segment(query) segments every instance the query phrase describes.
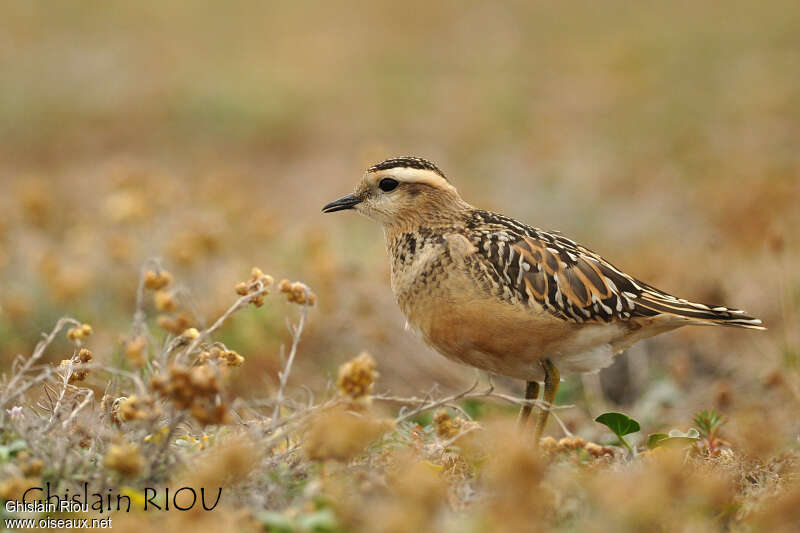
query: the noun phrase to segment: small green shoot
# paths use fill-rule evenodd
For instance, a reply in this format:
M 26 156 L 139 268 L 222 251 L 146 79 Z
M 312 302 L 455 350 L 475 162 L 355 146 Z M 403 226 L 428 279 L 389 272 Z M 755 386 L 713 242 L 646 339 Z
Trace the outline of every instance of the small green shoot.
M 635 420 L 622 413 L 610 412 L 598 416 L 595 421 L 604 425 L 610 429 L 618 438 L 621 443 L 634 455 L 634 450 L 623 437 L 626 435 L 637 432 L 641 429 L 640 424 Z
M 691 428 L 685 433 L 675 429 L 671 430 L 668 434 L 662 433 L 651 434 L 648 438 L 646 444 L 648 449 L 654 449 L 660 447 L 669 447 L 684 448 L 693 444 L 700 439 L 699 433 L 695 428 Z
M 709 452 L 713 452 L 717 444 L 718 436 L 720 428 L 727 422 L 727 418 L 721 414 L 712 409 L 711 411 L 704 410 L 696 414 L 693 419 L 694 424 L 699 428 L 700 434 L 707 442 Z

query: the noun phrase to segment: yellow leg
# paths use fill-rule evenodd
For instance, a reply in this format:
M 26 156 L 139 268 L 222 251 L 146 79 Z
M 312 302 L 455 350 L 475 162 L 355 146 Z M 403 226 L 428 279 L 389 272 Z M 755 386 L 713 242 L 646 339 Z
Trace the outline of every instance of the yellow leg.
M 537 399 L 539 392 L 539 383 L 534 381 L 528 381 L 526 385 L 525 400 L 532 400 Z M 532 409 L 532 405 L 529 404 L 522 407 L 518 417 L 518 428 L 523 429 L 526 425 Z
M 554 405 L 554 401 L 560 381 L 560 375 L 554 364 L 548 359 L 541 362 L 544 372 L 544 388 L 543 399 L 546 407 L 540 410 L 534 434 L 535 444 L 538 445 L 548 419 L 549 412 L 549 408 Z

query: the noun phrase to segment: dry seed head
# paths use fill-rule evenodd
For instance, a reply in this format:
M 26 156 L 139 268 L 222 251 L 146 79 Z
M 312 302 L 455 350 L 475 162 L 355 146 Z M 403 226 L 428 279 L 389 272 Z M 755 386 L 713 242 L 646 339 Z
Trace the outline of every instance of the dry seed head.
M 234 434 L 229 436 L 199 456 L 186 475 L 186 479 L 181 479 L 181 483 L 185 482 L 185 486 L 204 487 L 227 487 L 243 481 L 254 472 L 258 470 L 258 460 L 261 453 L 257 445 L 245 435 Z
M 359 356 L 345 363 L 339 367 L 337 383 L 340 393 L 355 400 L 367 398 L 372 391 L 375 381 L 379 375 L 376 370 L 377 366 L 375 360 L 366 352 L 362 352 Z
M 147 345 L 146 339 L 141 335 L 129 340 L 125 343 L 124 350 L 125 357 L 131 366 L 139 368 L 145 364 L 145 357 L 144 352 Z
M 78 354 L 78 358 L 81 363 L 87 363 L 93 359 L 93 355 L 91 351 L 85 348 L 81 348 Z
M 89 369 L 82 369 L 78 366 L 81 364 L 70 359 L 65 359 L 60 361 L 59 366 L 66 372 L 71 372 L 69 376 L 68 383 L 72 383 L 82 381 L 89 375 Z
M 69 378 L 69 383 L 74 383 L 78 381 L 83 381 L 89 374 L 89 370 L 75 370 Z
M 434 513 L 446 495 L 446 488 L 441 478 L 436 470 L 431 468 L 424 462 L 417 462 L 396 472 L 392 480 L 392 486 L 398 498 L 412 504 L 416 507 L 424 508 L 428 514 Z
M 539 447 L 544 453 L 549 454 L 556 452 L 558 449 L 558 442 L 554 438 L 550 436 L 546 436 L 540 440 Z
M 490 454 L 486 467 L 487 490 L 491 496 L 487 506 L 490 520 L 503 524 L 502 531 L 531 531 L 531 524 L 546 524 L 553 501 L 553 494 L 548 490 L 543 482 L 548 464 L 544 459 L 517 430 L 510 425 L 496 427 L 491 439 L 502 446 L 503 454 Z
M 39 476 L 42 472 L 44 468 L 44 463 L 42 460 L 34 458 L 26 461 L 21 465 L 21 469 L 23 473 L 26 477 L 34 477 Z
M 260 282 L 266 287 L 271 286 L 274 282 L 274 278 L 268 274 L 264 274 L 259 268 L 253 267 L 251 271 L 251 283 Z
M 204 364 L 193 368 L 175 365 L 171 366 L 167 376 L 155 375 L 151 380 L 151 389 L 166 398 L 170 399 L 177 408 L 189 411 L 193 417 L 203 424 L 225 424 L 230 422 L 230 416 L 226 405 L 217 402 L 217 395 L 221 390 L 216 375 L 210 367 Z
M 220 359 L 225 362 L 229 366 L 241 366 L 245 360 L 243 356 L 234 351 L 230 350 L 226 350 L 220 354 Z
M 243 296 L 253 293 L 259 292 L 259 294 L 253 296 L 249 302 L 257 307 L 261 307 L 264 303 L 264 297 L 266 290 L 274 281 L 272 277 L 263 273 L 258 267 L 253 267 L 251 271 L 251 279 L 246 282 L 240 282 L 235 286 L 235 290 L 238 295 Z
M 211 350 L 200 352 L 199 361 L 203 363 L 214 360 L 221 364 L 231 367 L 236 366 L 240 366 L 244 363 L 245 358 L 233 350 L 222 349 L 216 346 L 210 349 Z
M 182 337 L 188 340 L 193 340 L 197 339 L 200 335 L 199 331 L 196 328 L 192 327 L 183 331 L 181 334 Z
M 104 466 L 109 469 L 114 471 L 124 477 L 135 477 L 142 469 L 144 465 L 144 461 L 140 453 L 138 446 L 130 443 L 112 444 L 104 457 Z
M 177 307 L 177 303 L 172 293 L 164 290 L 160 290 L 155 293 L 154 298 L 155 307 L 159 310 L 167 312 L 175 310 Z
M 118 412 L 119 418 L 123 421 L 145 420 L 155 417 L 157 413 L 157 409 L 151 396 L 139 397 L 136 395 L 132 395 L 119 403 Z
M 303 442 L 306 454 L 310 460 L 331 460 L 346 461 L 363 451 L 366 445 L 384 433 L 393 429 L 395 423 L 391 420 L 374 419 L 368 415 L 357 414 L 340 405 L 315 415 L 311 420 L 309 429 Z
M 93 359 L 93 355 L 91 351 L 85 348 L 80 348 L 78 355 L 78 361 L 76 364 L 72 364 L 71 360 L 62 361 L 62 367 L 66 361 L 66 363 L 74 367 L 78 366 L 81 364 L 88 364 Z M 89 375 L 89 368 L 73 368 L 72 374 L 70 375 L 69 382 L 70 383 L 82 381 Z
M 316 296 L 306 285 L 301 282 L 295 282 L 293 283 L 286 279 L 283 279 L 279 284 L 279 291 L 287 296 L 287 300 L 291 303 L 296 303 L 302 305 L 306 305 L 313 306 L 316 301 Z
M 85 323 L 80 326 L 78 326 L 68 329 L 67 334 L 67 338 L 71 340 L 78 340 L 83 339 L 91 335 L 93 331 L 90 325 Z
M 558 441 L 557 449 L 560 451 L 575 450 L 583 447 L 585 443 L 580 437 L 569 438 L 571 437 L 564 437 Z
M 176 335 L 180 334 L 187 329 L 191 322 L 189 317 L 185 313 L 181 313 L 173 317 L 166 315 L 159 315 L 157 319 L 157 324 L 165 330 Z
M 606 455 L 613 456 L 614 454 L 613 449 L 598 444 L 593 442 L 589 442 L 584 445 L 584 450 L 592 456 L 596 458 Z
M 298 282 L 297 282 L 292 285 L 291 290 L 291 299 L 300 303 L 305 301 L 305 296 L 306 292 L 304 286 Z
M 199 392 L 203 395 L 214 394 L 220 391 L 215 374 L 208 365 L 202 365 L 192 368 L 189 376 L 191 385 Z
M 153 270 L 148 270 L 145 274 L 145 288 L 152 290 L 159 290 L 165 288 L 170 285 L 173 279 L 171 274 L 167 271 L 163 270 L 157 272 Z
M 453 419 L 447 409 L 440 409 L 435 414 L 433 420 L 436 433 L 439 438 L 447 440 L 457 436 L 464 426 L 464 419 L 460 417 Z
M 231 418 L 227 408 L 224 404 L 213 405 L 209 406 L 207 405 L 197 404 L 192 407 L 191 412 L 192 416 L 200 423 L 206 425 L 222 425 L 231 423 Z

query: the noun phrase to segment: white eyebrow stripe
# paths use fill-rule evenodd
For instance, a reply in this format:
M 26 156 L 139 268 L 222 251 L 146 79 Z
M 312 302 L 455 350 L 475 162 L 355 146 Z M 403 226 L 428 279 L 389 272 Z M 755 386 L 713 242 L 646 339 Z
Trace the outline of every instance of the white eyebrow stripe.
M 397 167 L 395 168 L 377 171 L 372 174 L 375 178 L 376 182 L 385 177 L 391 177 L 405 183 L 417 183 L 426 184 L 436 188 L 447 190 L 457 194 L 456 188 L 440 175 L 433 171 L 425 169 L 419 169 L 407 167 Z

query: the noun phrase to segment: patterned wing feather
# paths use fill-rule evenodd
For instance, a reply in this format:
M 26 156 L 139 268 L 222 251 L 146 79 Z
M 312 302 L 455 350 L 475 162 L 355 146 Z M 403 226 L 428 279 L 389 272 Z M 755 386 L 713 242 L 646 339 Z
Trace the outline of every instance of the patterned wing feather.
M 712 306 L 677 298 L 625 274 L 597 254 L 573 241 L 558 234 L 531 227 L 504 216 L 484 211 L 475 211 L 468 222 L 472 243 L 485 260 L 484 268 L 492 279 L 505 281 L 494 286 L 511 286 L 511 291 L 497 290 L 499 294 L 530 305 L 535 302 L 557 317 L 574 322 L 607 322 L 667 314 L 706 323 L 761 329 L 761 321 L 746 315 L 743 311 L 720 306 Z

